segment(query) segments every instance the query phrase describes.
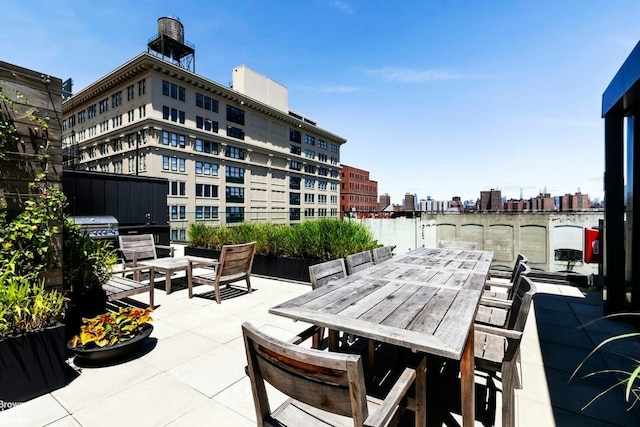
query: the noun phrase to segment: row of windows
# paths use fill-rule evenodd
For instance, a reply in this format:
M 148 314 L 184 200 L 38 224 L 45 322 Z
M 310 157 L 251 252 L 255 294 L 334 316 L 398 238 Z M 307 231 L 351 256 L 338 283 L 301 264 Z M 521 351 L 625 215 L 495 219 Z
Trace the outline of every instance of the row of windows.
M 170 120 L 174 122 L 179 122 L 180 124 L 184 124 L 185 122 L 185 112 L 181 110 L 177 110 L 176 108 L 171 108 L 167 106 L 163 106 L 163 119 L 168 120 Z
M 184 102 L 186 97 L 186 88 L 163 80 L 162 83 L 162 91 L 163 95 L 168 96 L 172 98 L 177 99 Z
M 219 112 L 218 101 L 202 94 L 196 92 L 196 106 L 215 112 Z
M 81 123 L 88 119 L 91 119 L 97 116 L 99 110 L 100 114 L 107 112 L 109 109 L 109 98 L 101 100 L 98 104 L 94 104 L 79 112 L 75 115 L 63 120 L 62 129 L 65 130 L 76 125 L 76 116 L 78 123 Z M 111 96 L 111 107 L 115 108 L 123 104 L 123 100 L 122 91 L 119 91 Z M 145 79 L 138 82 L 138 95 L 141 96 L 146 93 L 146 84 Z M 134 99 L 134 85 L 127 86 L 127 100 L 129 101 Z
M 290 208 L 290 220 L 300 220 L 300 208 Z M 307 208 L 309 209 L 305 209 L 304 214 L 306 218 L 311 217 L 315 217 L 315 209 L 311 208 Z M 317 217 L 327 217 L 327 208 L 319 208 Z M 337 209 L 331 209 L 330 214 L 333 217 L 337 217 Z

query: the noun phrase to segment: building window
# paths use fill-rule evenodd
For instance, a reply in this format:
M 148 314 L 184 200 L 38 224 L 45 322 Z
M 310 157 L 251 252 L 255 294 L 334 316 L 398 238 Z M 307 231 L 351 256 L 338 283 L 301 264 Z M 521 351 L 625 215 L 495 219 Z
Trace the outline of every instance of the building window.
M 122 161 L 123 160 L 113 161 L 114 173 L 118 174 L 122 174 L 123 170 L 123 165 Z
M 196 214 L 195 212 L 196 219 L 218 219 L 218 206 L 201 206 L 197 205 L 196 208 Z
M 244 168 L 228 166 L 226 168 L 226 178 L 227 182 L 236 183 L 244 183 L 244 176 L 245 170 Z
M 290 162 L 289 169 L 294 170 L 300 170 L 301 168 L 300 162 L 294 160 L 290 160 Z
M 295 129 L 290 129 L 290 141 L 294 142 L 301 143 L 301 132 Z
M 214 176 L 218 176 L 218 166 L 220 165 L 206 162 L 196 161 L 195 164 L 195 172 L 197 175 Z
M 101 101 L 100 100 L 99 107 L 99 113 L 101 114 L 107 112 L 109 107 L 109 102 L 108 98 Z
M 209 184 L 195 184 L 196 197 L 213 198 L 218 198 L 218 186 Z
M 300 189 L 301 182 L 301 178 L 299 177 L 290 177 L 289 180 L 290 180 L 290 184 L 289 188 L 292 189 Z
M 122 125 L 122 115 L 119 115 L 112 118 L 112 127 L 114 128 Z
M 244 203 L 244 188 L 238 187 L 226 187 L 226 202 L 237 203 Z
M 318 183 L 318 189 L 321 190 L 326 190 L 327 186 L 327 181 L 319 180 Z
M 331 144 L 330 147 L 330 151 L 334 153 L 338 153 L 338 145 L 334 144 Z
M 306 144 L 313 145 L 315 145 L 315 137 L 308 135 L 305 134 L 304 136 L 304 140 Z
M 301 147 L 296 145 L 291 144 L 290 147 L 290 153 L 300 155 L 301 153 Z
M 338 183 L 331 183 L 330 189 L 332 190 L 330 191 L 338 191 L 337 184 Z M 325 187 L 326 189 L 326 185 L 325 183 Z
M 113 95 L 112 96 L 112 107 L 114 107 L 114 108 L 122 104 L 122 91 L 120 91 Z
M 229 207 L 227 208 L 226 209 L 226 222 L 229 223 L 234 223 L 243 222 L 244 220 L 244 208 L 242 207 Z
M 195 151 L 202 152 L 210 154 L 218 154 L 218 144 L 200 139 L 195 139 L 195 142 L 194 147 Z
M 324 195 L 320 194 L 319 196 L 318 194 L 318 203 L 322 204 L 326 204 L 327 202 L 327 200 L 326 195 Z
M 83 110 L 77 114 L 77 117 L 78 123 L 81 123 L 85 121 L 86 119 L 86 110 Z
M 305 202 L 308 203 L 314 203 L 315 201 L 315 195 L 311 193 L 305 193 Z
M 325 154 L 319 153 L 318 156 L 318 160 L 320 161 L 327 162 L 328 158 L 329 157 Z
M 218 101 L 202 94 L 196 92 L 196 106 L 203 108 L 210 111 L 217 112 L 219 111 Z
M 201 116 L 196 116 L 196 127 L 200 129 L 202 129 L 216 133 L 217 133 L 219 129 L 218 126 L 218 122 L 210 120 L 211 119 L 200 117 Z
M 139 118 L 142 118 L 146 116 L 146 105 L 142 105 L 144 106 L 140 106 L 138 110 L 139 110 Z
M 130 123 L 135 120 L 134 114 L 134 110 L 131 110 L 127 112 L 128 119 L 128 123 Z
M 326 208 L 321 208 L 319 209 L 318 210 L 318 217 L 325 217 L 327 216 L 327 212 Z
M 226 146 L 228 147 L 225 147 L 225 156 L 228 157 L 238 159 L 244 159 L 245 157 L 245 150 L 240 148 L 230 146 Z
M 305 182 L 304 184 L 305 188 L 307 188 L 311 189 L 315 188 L 315 181 L 316 180 L 312 179 L 305 178 Z
M 163 119 L 168 120 L 170 116 L 170 108 L 167 106 L 163 106 Z
M 305 157 L 307 158 L 314 159 L 315 157 L 315 151 L 311 150 L 309 150 L 305 149 Z
M 300 193 L 296 193 L 292 192 L 290 194 L 290 199 L 289 201 L 291 205 L 300 205 Z
M 182 181 L 172 181 L 170 184 L 169 188 L 169 192 L 168 194 L 172 196 L 185 196 L 186 194 L 186 182 Z
M 316 166 L 312 165 L 305 164 L 304 166 L 304 170 L 306 173 L 315 174 L 316 170 Z
M 238 128 L 234 127 L 227 126 L 227 136 L 235 138 L 242 140 L 244 140 L 245 134 L 243 130 Z
M 134 99 L 134 85 L 131 85 L 127 87 L 127 101 L 130 101 Z
M 171 219 L 173 220 L 182 219 L 186 219 L 186 206 L 182 205 L 175 205 L 171 206 Z
M 290 208 L 290 220 L 300 220 L 300 208 Z
M 327 142 L 322 140 L 318 139 L 317 143 L 317 147 L 321 149 L 325 149 L 325 151 L 328 147 L 328 146 Z
M 315 209 L 313 208 L 308 208 L 304 210 L 304 216 L 307 218 L 316 216 L 315 215 Z
M 97 115 L 97 108 L 96 104 L 93 105 L 88 107 L 87 109 L 88 115 L 89 120 Z
M 228 105 L 226 107 L 226 117 L 227 121 L 228 121 L 242 125 L 244 125 L 245 124 L 244 111 L 238 108 Z
M 141 96 L 145 94 L 146 92 L 146 79 L 142 79 L 142 80 L 138 82 L 138 95 Z
M 318 175 L 325 176 L 329 175 L 328 174 L 328 172 L 327 168 L 322 167 L 318 167 Z

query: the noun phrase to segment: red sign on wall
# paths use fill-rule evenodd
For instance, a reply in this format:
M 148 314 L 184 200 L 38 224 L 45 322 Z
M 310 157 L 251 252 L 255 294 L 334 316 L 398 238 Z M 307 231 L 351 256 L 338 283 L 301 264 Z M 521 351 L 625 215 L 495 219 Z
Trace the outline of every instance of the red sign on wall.
M 585 228 L 584 251 L 584 263 L 602 263 L 602 243 L 600 237 L 600 230 L 597 229 Z

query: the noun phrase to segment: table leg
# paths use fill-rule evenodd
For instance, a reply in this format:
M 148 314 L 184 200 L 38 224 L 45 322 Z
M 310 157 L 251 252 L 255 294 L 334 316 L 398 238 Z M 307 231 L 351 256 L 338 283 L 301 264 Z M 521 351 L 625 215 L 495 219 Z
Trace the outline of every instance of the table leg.
M 474 329 L 472 324 L 466 344 L 460 362 L 461 388 L 461 402 L 463 427 L 473 426 L 475 422 L 475 392 L 474 369 Z
M 328 344 L 328 348 L 330 352 L 336 352 L 340 349 L 338 347 L 339 337 L 338 332 L 337 330 L 329 329 L 328 332 L 329 341 Z
M 171 291 L 171 278 L 172 274 L 171 270 L 167 269 L 166 271 L 165 269 L 165 288 L 167 296 Z

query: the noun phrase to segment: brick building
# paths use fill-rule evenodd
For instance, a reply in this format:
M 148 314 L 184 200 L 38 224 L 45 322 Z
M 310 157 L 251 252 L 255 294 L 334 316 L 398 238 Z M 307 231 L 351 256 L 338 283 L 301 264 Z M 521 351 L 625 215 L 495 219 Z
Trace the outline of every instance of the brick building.
M 341 218 L 345 213 L 353 211 L 365 213 L 368 212 L 377 212 L 380 210 L 378 202 L 378 186 L 377 181 L 370 180 L 368 171 L 343 164 L 341 174 L 340 197 L 340 202 Z

